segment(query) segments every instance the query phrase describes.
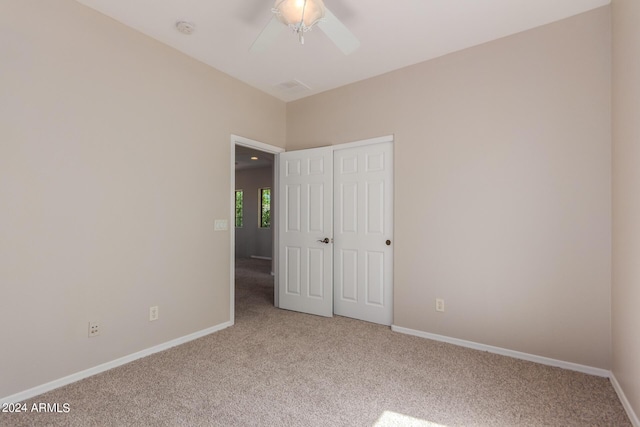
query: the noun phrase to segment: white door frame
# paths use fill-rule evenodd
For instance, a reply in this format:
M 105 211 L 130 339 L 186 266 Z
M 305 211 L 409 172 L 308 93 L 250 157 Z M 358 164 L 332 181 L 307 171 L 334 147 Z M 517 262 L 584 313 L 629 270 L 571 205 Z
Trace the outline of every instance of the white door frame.
M 235 147 L 238 145 L 247 147 L 269 153 L 274 154 L 273 173 L 273 182 L 272 195 L 277 199 L 279 160 L 277 154 L 286 151 L 282 148 L 232 134 L 230 140 L 231 144 L 230 165 L 231 174 L 230 181 L 230 231 L 230 322 L 233 326 L 235 322 Z M 275 289 L 274 302 L 275 307 L 279 307 L 278 294 L 278 273 L 277 269 L 279 241 L 278 240 L 278 224 L 277 215 L 271 215 L 272 221 L 273 244 L 272 253 L 272 264 L 277 268 L 273 268 Z M 273 203 L 271 209 L 277 208 Z
M 380 143 L 389 142 L 394 143 L 394 135 L 388 135 L 384 136 L 378 137 L 368 139 L 355 141 L 346 143 L 337 144 L 332 146 L 334 150 L 338 150 L 342 149 L 351 148 L 369 145 Z

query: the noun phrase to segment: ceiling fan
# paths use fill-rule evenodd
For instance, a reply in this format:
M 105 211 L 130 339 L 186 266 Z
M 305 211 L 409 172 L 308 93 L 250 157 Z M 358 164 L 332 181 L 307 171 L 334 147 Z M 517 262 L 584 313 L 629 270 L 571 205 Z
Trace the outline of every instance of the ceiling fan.
M 336 45 L 346 56 L 360 47 L 360 42 L 346 26 L 328 9 L 324 5 L 323 0 L 276 0 L 272 9 L 273 17 L 265 27 L 250 48 L 250 52 L 261 52 L 266 50 L 287 26 L 297 35 L 301 43 L 304 44 L 304 34 L 317 25 Z

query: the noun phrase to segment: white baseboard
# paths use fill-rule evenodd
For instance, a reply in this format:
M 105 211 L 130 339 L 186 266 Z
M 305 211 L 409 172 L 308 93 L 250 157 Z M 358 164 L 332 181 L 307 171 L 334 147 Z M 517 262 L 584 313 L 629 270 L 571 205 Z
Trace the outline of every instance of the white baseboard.
M 430 333 L 392 325 L 391 329 L 396 332 L 448 343 L 460 346 L 516 358 L 542 364 L 580 372 L 601 377 L 610 377 L 612 373 L 608 370 L 545 357 L 492 346 Z
M 624 408 L 631 422 L 634 427 L 640 427 L 640 420 L 632 407 L 620 385 L 613 373 L 610 374 L 610 380 Z
M 253 259 L 266 260 L 270 261 L 273 259 L 270 257 L 254 255 L 251 255 L 250 258 Z
M 15 403 L 23 401 L 52 390 L 97 374 L 131 362 L 158 352 L 165 350 L 222 330 L 234 324 L 230 321 L 175 339 L 152 347 L 82 371 L 76 373 L 18 393 L 0 399 L 0 405 L 7 403 Z

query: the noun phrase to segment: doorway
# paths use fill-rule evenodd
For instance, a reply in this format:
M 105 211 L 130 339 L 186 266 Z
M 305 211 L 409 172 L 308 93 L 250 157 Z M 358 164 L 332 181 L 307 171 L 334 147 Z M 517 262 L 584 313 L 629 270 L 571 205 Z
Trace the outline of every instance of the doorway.
M 231 135 L 231 202 L 230 223 L 234 225 L 230 230 L 231 258 L 230 285 L 230 321 L 235 324 L 236 280 L 236 264 L 240 266 L 243 272 L 254 269 L 257 275 L 264 274 L 263 270 L 268 269 L 270 275 L 278 274 L 272 264 L 277 260 L 277 221 L 272 221 L 278 209 L 273 205 L 277 197 L 277 179 L 275 172 L 278 163 L 277 154 L 284 151 L 280 148 L 238 136 Z M 277 295 L 274 295 L 274 302 L 277 307 Z
M 235 150 L 235 214 L 234 221 L 235 229 L 235 259 L 249 259 L 272 260 L 273 244 L 271 205 L 273 186 L 274 170 L 273 163 L 275 155 L 244 146 L 236 145 Z

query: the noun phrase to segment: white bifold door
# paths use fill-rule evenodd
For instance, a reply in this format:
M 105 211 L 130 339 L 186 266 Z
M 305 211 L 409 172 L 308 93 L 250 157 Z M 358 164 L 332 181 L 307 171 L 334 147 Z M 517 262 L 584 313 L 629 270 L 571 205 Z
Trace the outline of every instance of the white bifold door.
M 393 264 L 393 149 L 391 141 L 350 148 L 327 147 L 280 153 L 279 190 L 279 304 L 281 308 L 325 316 L 340 315 L 387 325 L 392 324 Z

